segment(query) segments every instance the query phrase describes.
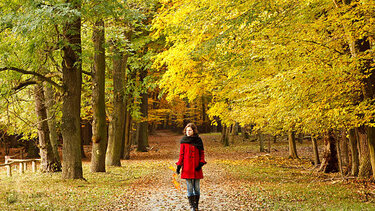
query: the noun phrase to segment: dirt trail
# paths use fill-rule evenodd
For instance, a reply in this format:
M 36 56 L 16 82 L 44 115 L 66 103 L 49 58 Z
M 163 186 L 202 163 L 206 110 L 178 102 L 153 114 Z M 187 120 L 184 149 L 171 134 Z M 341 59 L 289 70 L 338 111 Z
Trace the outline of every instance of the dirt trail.
M 186 194 L 186 187 L 185 180 L 181 179 L 177 180 L 181 183 L 182 190 L 178 191 L 172 184 L 173 173 L 169 166 L 175 166 L 178 156 L 179 145 L 178 141 L 182 136 L 163 131 L 154 136 L 150 137 L 150 141 L 151 151 L 147 153 L 134 153 L 131 161 L 125 161 L 130 162 L 137 160 L 144 162 L 151 162 L 156 166 L 152 173 L 146 177 L 140 179 L 132 185 L 126 197 L 122 201 L 123 204 L 128 204 L 126 210 L 189 210 Z M 249 203 L 249 197 L 247 196 L 247 200 L 241 200 L 241 195 L 248 194 L 243 186 L 239 183 L 235 183 L 226 172 L 214 163 L 215 156 L 206 156 L 208 164 L 203 167 L 204 179 L 201 180 L 201 191 L 200 210 L 251 210 Z M 210 143 L 205 144 L 205 150 L 209 149 Z

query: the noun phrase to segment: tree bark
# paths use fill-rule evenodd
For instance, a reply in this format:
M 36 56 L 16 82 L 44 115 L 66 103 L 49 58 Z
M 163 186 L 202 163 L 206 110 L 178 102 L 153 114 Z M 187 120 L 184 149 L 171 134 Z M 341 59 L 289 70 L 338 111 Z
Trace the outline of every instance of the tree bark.
M 107 144 L 106 112 L 105 111 L 105 50 L 104 46 L 105 38 L 105 29 L 104 22 L 102 19 L 95 22 L 93 31 L 94 55 L 93 82 L 92 102 L 93 108 L 93 119 L 92 130 L 93 134 L 92 139 L 92 146 L 91 167 L 90 165 L 91 172 L 106 172 L 105 163 Z
M 48 124 L 47 119 L 47 113 L 46 109 L 45 102 L 44 92 L 42 84 L 36 84 L 34 90 L 35 101 L 35 105 L 38 123 L 37 124 L 39 139 L 39 145 L 41 160 L 41 171 L 46 172 L 52 172 L 61 171 L 61 167 L 57 161 L 52 150 L 52 146 L 50 141 Z
M 62 49 L 63 55 L 62 67 L 63 77 L 63 87 L 65 88 L 65 92 L 63 96 L 62 113 L 62 125 L 61 125 L 63 140 L 63 160 L 62 177 L 65 179 L 83 179 L 81 155 L 80 119 L 81 94 L 82 74 L 82 61 L 81 56 L 82 52 L 81 43 L 81 19 L 79 16 L 75 16 L 63 26 L 63 33 L 66 44 Z M 67 3 L 71 3 L 71 7 L 80 11 L 81 7 L 81 1 L 75 0 L 68 0 Z
M 111 116 L 110 129 L 111 131 L 109 139 L 107 155 L 106 156 L 106 164 L 110 166 L 121 166 L 121 155 L 124 131 L 126 105 L 124 95 L 125 97 L 125 67 L 123 63 L 123 54 L 119 50 L 115 44 L 112 48 L 114 53 L 113 64 L 113 84 L 114 88 L 113 107 L 113 112 Z
M 319 155 L 318 146 L 317 142 L 315 137 L 312 136 L 311 138 L 313 151 L 314 157 L 314 165 L 319 165 L 320 163 Z
M 338 163 L 337 149 L 336 145 L 337 143 L 334 137 L 333 136 L 332 131 L 330 131 L 326 133 L 323 140 L 324 140 L 325 147 L 324 149 L 322 162 L 320 167 L 319 171 L 323 171 L 325 173 L 338 172 L 339 168 Z
M 56 129 L 55 111 L 54 107 L 55 105 L 54 92 L 51 84 L 45 83 L 45 89 L 46 103 L 47 111 L 48 125 L 50 133 L 50 140 L 52 148 L 53 153 L 58 167 L 59 165 L 60 171 L 61 169 L 61 161 L 58 149 L 59 145 L 59 136 Z
M 348 145 L 348 141 L 347 134 L 345 130 L 342 130 L 341 135 L 341 146 L 340 144 L 342 151 L 342 165 L 346 167 L 344 173 L 347 173 L 349 165 L 348 166 L 349 160 L 349 156 Z
M 288 135 L 289 151 L 289 158 L 295 159 L 298 158 L 296 146 L 295 132 L 289 132 Z
M 235 141 L 234 138 L 235 140 L 235 134 L 236 132 L 235 131 L 236 127 L 235 129 L 235 124 L 233 124 L 233 126 L 232 124 L 230 128 L 229 139 L 229 143 L 233 145 Z
M 131 140 L 131 118 L 130 111 L 126 110 L 126 115 L 125 128 L 125 132 L 124 151 L 123 158 L 126 159 L 130 159 Z
M 368 145 L 366 129 L 363 125 L 362 127 L 357 128 L 356 131 L 358 135 L 358 139 L 360 148 L 360 159 L 358 176 L 361 178 L 366 178 L 371 176 L 372 172 L 372 168 L 370 160 L 370 155 Z
M 349 132 L 349 141 L 352 158 L 351 159 L 352 162 L 351 167 L 351 175 L 353 176 L 357 176 L 359 171 L 359 155 L 357 141 L 357 136 L 355 130 L 356 129 L 350 129 Z
M 259 143 L 260 151 L 260 152 L 264 152 L 265 151 L 264 142 L 264 138 L 262 134 L 259 133 L 257 134 Z

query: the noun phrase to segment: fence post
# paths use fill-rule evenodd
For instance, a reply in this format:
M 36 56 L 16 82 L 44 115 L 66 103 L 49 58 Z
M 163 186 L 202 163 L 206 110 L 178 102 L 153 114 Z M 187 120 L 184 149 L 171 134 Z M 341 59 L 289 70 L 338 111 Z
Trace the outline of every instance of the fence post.
M 20 167 L 19 171 L 21 174 L 24 173 L 23 167 L 23 163 L 21 161 L 19 164 L 19 169 Z
M 11 177 L 12 176 L 11 165 L 12 164 L 8 164 L 6 167 L 7 171 L 7 176 Z
M 23 163 L 24 171 L 24 172 L 27 171 L 27 162 L 25 162 Z
M 32 162 L 32 172 L 36 172 L 36 162 L 34 159 Z

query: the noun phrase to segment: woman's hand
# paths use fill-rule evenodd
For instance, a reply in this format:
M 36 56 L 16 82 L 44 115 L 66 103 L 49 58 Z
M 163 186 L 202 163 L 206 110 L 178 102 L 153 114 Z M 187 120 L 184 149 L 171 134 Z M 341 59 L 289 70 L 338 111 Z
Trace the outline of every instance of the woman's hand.
M 204 164 L 205 163 L 199 162 L 199 165 L 194 169 L 197 171 L 201 170 L 201 169 Z
M 176 173 L 179 174 L 180 174 L 181 167 L 183 167 L 181 165 L 177 165 Z

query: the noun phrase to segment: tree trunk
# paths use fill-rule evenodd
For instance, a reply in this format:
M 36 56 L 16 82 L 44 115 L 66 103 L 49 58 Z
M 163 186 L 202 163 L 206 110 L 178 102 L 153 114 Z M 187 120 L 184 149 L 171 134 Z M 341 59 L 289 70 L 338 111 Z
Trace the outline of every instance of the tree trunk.
M 319 165 L 320 163 L 320 162 L 319 156 L 318 145 L 316 140 L 317 139 L 312 136 L 311 138 L 313 151 L 314 157 L 314 165 Z
M 81 43 L 81 18 L 77 16 L 68 21 L 63 28 L 63 33 L 66 44 L 62 49 L 63 55 L 62 67 L 63 77 L 63 87 L 65 88 L 65 92 L 63 96 L 62 113 L 62 125 L 61 125 L 63 140 L 63 160 L 62 177 L 65 179 L 82 179 L 83 177 L 81 155 L 80 119 L 81 94 L 82 74 L 82 61 L 81 56 L 82 52 Z M 70 0 L 66 3 L 71 3 L 71 7 L 80 11 L 82 2 Z
M 125 136 L 124 147 L 124 151 L 123 158 L 126 159 L 130 159 L 131 140 L 131 118 L 130 111 L 126 110 L 126 114 L 125 129 Z
M 367 137 L 369 152 L 370 156 L 369 157 L 371 163 L 372 169 L 372 175 L 375 175 L 375 128 L 373 127 L 368 126 L 367 129 Z
M 337 143 L 334 137 L 333 136 L 332 131 L 329 131 L 324 137 L 324 141 L 325 147 L 324 149 L 322 162 L 320 167 L 319 171 L 323 171 L 325 173 L 338 172 L 339 168 L 338 163 L 337 149 L 336 145 Z
M 370 155 L 368 146 L 367 135 L 366 130 L 364 126 L 357 128 L 356 131 L 358 135 L 358 139 L 360 148 L 360 156 L 359 169 L 358 176 L 361 178 L 365 178 L 370 177 L 372 172 L 372 168 L 370 160 Z
M 61 171 L 61 161 L 58 149 L 59 145 L 59 137 L 56 128 L 55 112 L 56 112 L 54 108 L 55 105 L 54 92 L 51 84 L 46 83 L 45 88 L 45 92 L 46 102 L 47 112 L 48 124 L 50 135 L 50 140 L 52 148 L 53 153 L 58 167 Z
M 338 160 L 339 168 L 339 170 L 340 171 L 342 178 L 344 174 L 343 170 L 343 166 L 342 155 L 340 146 L 341 146 L 340 138 L 336 139 L 337 141 L 336 148 Z
M 352 163 L 351 164 L 351 175 L 353 176 L 357 176 L 359 171 L 359 157 L 358 146 L 357 142 L 358 142 L 356 133 L 355 129 L 350 129 L 349 132 L 349 141 L 352 158 L 351 159 Z
M 229 146 L 229 141 L 230 127 L 226 126 L 224 128 L 223 126 L 224 133 L 223 138 L 223 142 L 224 146 Z
M 230 129 L 229 138 L 229 143 L 231 143 L 233 145 L 235 141 L 234 138 L 235 140 L 235 136 L 236 130 L 235 132 L 236 127 L 235 129 L 235 124 L 231 125 Z
M 39 145 L 41 160 L 41 170 L 44 172 L 52 172 L 61 171 L 61 167 L 57 161 L 52 150 L 52 146 L 50 141 L 48 124 L 47 119 L 47 113 L 46 109 L 45 102 L 44 92 L 42 84 L 36 84 L 34 91 L 37 119 L 38 121 L 37 126 L 39 138 Z
M 264 144 L 264 138 L 262 134 L 259 133 L 257 134 L 260 148 L 260 152 L 264 152 L 265 151 Z
M 106 157 L 106 164 L 110 166 L 121 166 L 120 159 L 121 161 L 121 155 L 124 131 L 126 105 L 124 95 L 125 97 L 125 67 L 123 63 L 123 54 L 119 50 L 115 44 L 112 48 L 115 55 L 113 59 L 113 83 L 114 89 L 113 108 L 113 112 L 111 116 L 111 120 L 110 125 L 111 135 L 109 138 L 108 149 Z
M 289 151 L 289 158 L 295 159 L 298 158 L 296 146 L 295 132 L 289 132 L 288 135 Z
M 349 160 L 349 156 L 348 145 L 348 141 L 347 134 L 345 130 L 342 130 L 341 135 L 341 146 L 340 144 L 342 151 L 342 165 L 346 167 L 344 173 L 346 174 L 348 171 L 349 164 L 348 166 Z
M 139 132 L 138 130 L 139 135 L 138 146 L 137 151 L 143 152 L 147 152 L 148 140 L 148 95 L 147 90 L 144 90 L 144 93 L 141 94 L 142 101 L 140 110 L 142 114 L 143 120 L 141 120 L 139 127 Z M 143 70 L 140 74 L 140 79 L 143 83 L 144 81 L 144 80 L 147 75 L 147 70 Z
M 226 126 L 223 126 L 222 128 L 221 137 L 221 141 L 225 146 L 225 144 L 226 140 L 225 142 L 226 136 Z
M 92 139 L 92 146 L 91 167 L 90 165 L 91 172 L 106 172 L 105 163 L 107 144 L 106 112 L 105 109 L 105 50 L 104 46 L 105 38 L 105 33 L 104 22 L 102 19 L 95 22 L 93 31 L 94 55 L 93 81 L 92 103 L 93 107 L 93 119 L 92 130 L 93 134 Z

